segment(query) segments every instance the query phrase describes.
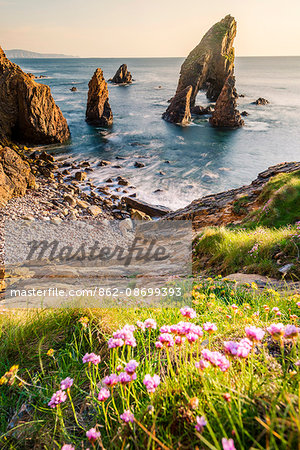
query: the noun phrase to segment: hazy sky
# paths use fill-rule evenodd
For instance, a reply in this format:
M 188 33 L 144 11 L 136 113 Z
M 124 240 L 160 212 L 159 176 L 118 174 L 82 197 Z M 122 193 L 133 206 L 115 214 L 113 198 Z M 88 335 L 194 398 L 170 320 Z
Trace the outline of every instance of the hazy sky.
M 230 12 L 238 21 L 238 34 L 235 42 L 236 54 L 241 56 L 256 55 L 300 55 L 300 0 L 139 0 L 0 0 L 0 45 L 5 49 L 18 48 L 40 52 L 62 53 L 85 57 L 93 56 L 107 57 L 162 56 L 185 56 L 200 40 L 209 27 Z

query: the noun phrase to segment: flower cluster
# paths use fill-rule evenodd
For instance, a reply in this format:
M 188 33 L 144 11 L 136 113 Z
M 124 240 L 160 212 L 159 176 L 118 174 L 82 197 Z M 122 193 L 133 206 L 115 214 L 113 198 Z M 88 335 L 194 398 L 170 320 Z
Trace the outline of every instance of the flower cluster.
M 188 307 L 184 307 L 180 309 L 180 311 L 183 316 L 191 319 L 196 318 L 197 314 L 195 310 L 192 308 Z
M 96 365 L 98 365 L 99 364 L 101 360 L 100 356 L 99 356 L 94 353 L 86 353 L 82 359 L 83 363 L 90 363 Z
M 50 408 L 54 408 L 66 401 L 67 397 L 67 396 L 64 390 L 59 390 L 53 394 L 50 401 L 49 400 L 48 406 L 52 407 Z
M 239 342 L 231 341 L 225 341 L 224 344 L 225 349 L 226 353 L 233 357 L 235 357 L 246 358 L 249 354 L 252 348 L 252 342 L 247 338 L 243 338 L 245 339 L 241 339 Z
M 217 367 L 223 372 L 227 371 L 230 365 L 229 361 L 224 355 L 217 351 L 211 351 L 208 349 L 204 349 L 201 351 L 202 357 L 204 360 L 209 362 L 212 366 Z
M 160 383 L 160 377 L 157 375 L 156 374 L 152 376 L 150 374 L 146 374 L 144 378 L 143 383 L 146 387 L 148 392 L 153 394 Z
M 133 325 L 125 325 L 123 328 L 113 333 L 113 337 L 109 339 L 108 343 L 108 347 L 111 349 L 124 346 L 125 345 L 131 346 L 132 347 L 136 347 L 136 341 L 134 336 L 135 326 Z

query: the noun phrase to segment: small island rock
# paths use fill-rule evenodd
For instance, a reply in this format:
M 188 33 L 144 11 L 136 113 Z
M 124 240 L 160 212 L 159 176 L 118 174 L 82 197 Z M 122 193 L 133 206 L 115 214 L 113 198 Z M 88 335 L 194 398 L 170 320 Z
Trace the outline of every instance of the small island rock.
M 92 125 L 99 126 L 108 126 L 112 125 L 113 121 L 113 116 L 111 108 L 109 102 L 109 95 L 107 85 L 103 75 L 103 72 L 99 67 L 95 72 L 92 78 L 89 83 L 88 102 L 87 100 L 86 118 L 87 122 Z
M 119 84 L 131 84 L 133 80 L 132 81 L 132 76 L 130 72 L 129 72 L 126 64 L 122 64 L 117 71 L 113 78 L 108 81 L 111 81 L 112 83 Z

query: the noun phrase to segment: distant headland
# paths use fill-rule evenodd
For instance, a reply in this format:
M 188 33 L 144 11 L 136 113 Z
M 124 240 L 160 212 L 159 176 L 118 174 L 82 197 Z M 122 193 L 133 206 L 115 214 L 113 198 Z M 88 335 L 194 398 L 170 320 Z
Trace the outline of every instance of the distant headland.
M 6 50 L 5 52 L 8 58 L 76 58 L 76 56 L 72 55 L 59 54 L 51 53 L 39 53 L 21 49 L 12 49 L 10 50 Z

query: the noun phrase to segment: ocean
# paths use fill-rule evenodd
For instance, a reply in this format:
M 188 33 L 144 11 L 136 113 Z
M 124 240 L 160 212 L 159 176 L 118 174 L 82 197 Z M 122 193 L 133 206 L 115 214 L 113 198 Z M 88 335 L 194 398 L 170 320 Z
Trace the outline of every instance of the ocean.
M 300 57 L 237 57 L 235 70 L 237 91 L 245 96 L 238 99 L 238 109 L 249 113 L 244 127 L 237 130 L 217 130 L 209 125 L 207 117 L 199 117 L 186 127 L 180 127 L 163 121 L 161 117 L 175 91 L 183 58 L 59 59 L 14 59 L 24 71 L 48 77 L 37 81 L 50 86 L 54 98 L 69 123 L 72 139 L 68 145 L 52 146 L 52 153 L 71 157 L 75 160 L 90 160 L 95 170 L 88 175 L 96 185 L 102 185 L 108 177 L 125 176 L 136 189 L 137 197 L 150 203 L 164 205 L 174 209 L 185 206 L 193 200 L 207 194 L 235 188 L 248 183 L 269 166 L 285 161 L 299 160 L 300 126 Z M 135 81 L 130 86 L 117 86 L 109 84 L 110 103 L 114 117 L 113 127 L 107 130 L 89 126 L 85 121 L 85 113 L 89 80 L 97 67 L 102 68 L 106 79 L 111 78 L 122 63 L 126 63 Z M 263 97 L 271 101 L 268 106 L 256 106 L 251 103 L 259 97 Z M 203 105 L 209 104 L 204 94 L 199 92 L 196 103 Z M 96 167 L 101 158 L 112 162 L 112 166 Z M 134 161 L 144 162 L 145 168 L 134 168 Z M 74 85 L 78 92 L 69 91 Z M 122 168 L 112 168 L 113 164 Z

